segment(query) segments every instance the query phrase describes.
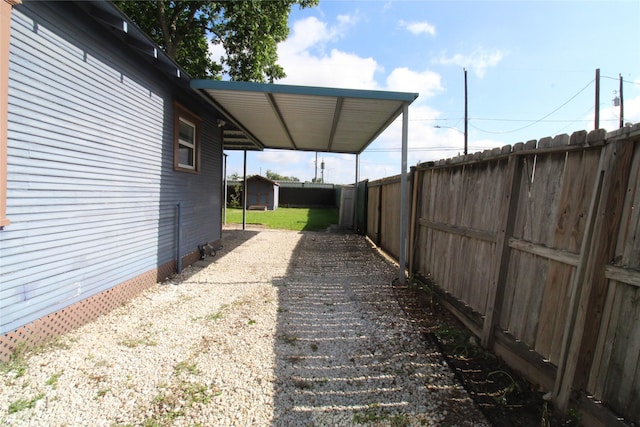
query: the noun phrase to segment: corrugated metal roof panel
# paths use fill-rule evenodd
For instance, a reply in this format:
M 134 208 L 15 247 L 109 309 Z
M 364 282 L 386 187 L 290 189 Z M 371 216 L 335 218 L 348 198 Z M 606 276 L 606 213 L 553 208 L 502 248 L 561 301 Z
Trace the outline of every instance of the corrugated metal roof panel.
M 218 109 L 256 145 L 266 148 L 294 149 L 309 151 L 331 151 L 357 154 L 362 152 L 380 133 L 386 129 L 401 112 L 403 104 L 412 102 L 418 97 L 418 93 L 391 92 L 267 84 L 244 82 L 229 82 L 213 80 L 193 80 L 190 85 Z M 235 148 L 230 144 L 226 144 L 226 148 Z

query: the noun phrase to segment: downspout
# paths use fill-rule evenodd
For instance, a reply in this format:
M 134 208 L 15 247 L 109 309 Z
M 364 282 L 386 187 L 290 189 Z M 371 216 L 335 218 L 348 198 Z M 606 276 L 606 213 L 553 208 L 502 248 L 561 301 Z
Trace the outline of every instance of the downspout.
M 177 206 L 177 234 L 176 238 L 177 242 L 176 241 L 177 246 L 176 253 L 177 263 L 176 274 L 180 274 L 182 269 L 181 250 L 180 251 L 181 241 L 181 207 L 182 203 L 178 201 Z

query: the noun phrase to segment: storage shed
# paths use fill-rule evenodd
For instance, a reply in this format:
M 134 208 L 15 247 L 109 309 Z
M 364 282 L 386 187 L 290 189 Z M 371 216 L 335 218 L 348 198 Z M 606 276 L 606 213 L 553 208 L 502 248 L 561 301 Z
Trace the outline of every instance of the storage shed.
M 255 175 L 247 179 L 247 208 L 254 210 L 273 210 L 277 209 L 279 200 L 279 184 L 259 175 Z

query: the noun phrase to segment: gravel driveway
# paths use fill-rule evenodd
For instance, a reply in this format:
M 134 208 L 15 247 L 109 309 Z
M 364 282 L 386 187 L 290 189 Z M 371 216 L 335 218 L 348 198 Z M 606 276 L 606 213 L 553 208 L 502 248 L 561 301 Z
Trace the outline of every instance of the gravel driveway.
M 183 274 L 153 288 L 118 309 L 0 370 L 0 424 L 14 426 L 217 426 L 488 425 L 436 350 L 415 331 L 395 300 L 391 283 L 398 271 L 360 236 L 338 233 L 291 232 L 257 229 L 223 231 L 223 248 L 216 257 L 184 270 Z

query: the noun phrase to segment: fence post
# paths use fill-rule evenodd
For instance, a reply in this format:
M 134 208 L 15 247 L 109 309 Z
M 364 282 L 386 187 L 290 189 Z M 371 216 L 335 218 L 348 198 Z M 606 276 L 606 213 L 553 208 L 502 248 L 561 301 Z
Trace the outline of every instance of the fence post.
M 494 329 L 501 316 L 505 286 L 508 271 L 510 250 L 509 245 L 509 238 L 513 233 L 521 183 L 522 165 L 521 157 L 514 153 L 524 149 L 526 144 L 518 143 L 513 146 L 512 153 L 508 158 L 507 171 L 502 199 L 502 211 L 499 215 L 500 227 L 497 234 L 495 253 L 491 270 L 491 281 L 481 339 L 482 347 L 491 348 L 494 342 Z M 529 141 L 526 145 L 535 147 L 535 141 Z
M 378 201 L 377 210 L 378 214 L 377 216 L 378 220 L 377 227 L 377 243 L 376 241 L 377 246 L 381 247 L 382 243 L 382 212 L 383 212 L 382 208 L 383 188 L 383 184 L 381 180 L 378 190 Z
M 633 151 L 633 145 L 625 141 L 618 141 L 604 146 L 602 150 L 580 253 L 579 261 L 571 286 L 571 294 L 567 321 L 564 332 L 563 341 L 554 390 L 555 403 L 562 412 L 567 410 L 573 387 L 579 370 L 588 371 L 592 359 L 602 314 L 602 309 L 608 281 L 605 276 L 604 268 L 614 254 L 617 235 Z M 601 129 L 588 134 L 587 143 L 592 143 L 604 140 L 606 135 L 605 131 Z
M 414 165 L 411 168 L 412 195 L 411 200 L 410 224 L 409 241 L 409 256 L 408 258 L 409 268 L 408 272 L 410 276 L 414 273 L 414 258 L 415 246 L 416 224 L 417 219 L 416 218 L 417 207 L 419 190 L 418 189 L 420 173 Z

